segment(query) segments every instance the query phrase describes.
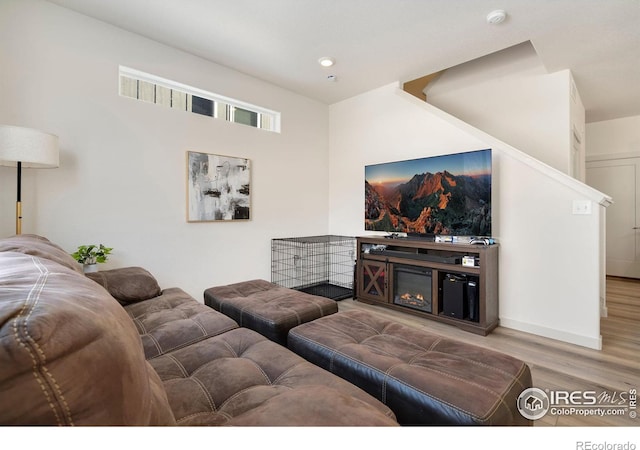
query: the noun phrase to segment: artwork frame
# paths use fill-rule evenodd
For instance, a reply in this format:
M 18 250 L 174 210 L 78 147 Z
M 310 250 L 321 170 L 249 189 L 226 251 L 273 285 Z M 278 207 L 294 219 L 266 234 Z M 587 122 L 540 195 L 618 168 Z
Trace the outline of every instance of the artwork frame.
M 192 151 L 186 151 L 187 180 L 186 197 L 187 208 L 186 212 L 187 222 L 211 222 L 246 221 L 251 219 L 251 198 L 250 194 L 251 180 L 251 161 L 247 158 Z

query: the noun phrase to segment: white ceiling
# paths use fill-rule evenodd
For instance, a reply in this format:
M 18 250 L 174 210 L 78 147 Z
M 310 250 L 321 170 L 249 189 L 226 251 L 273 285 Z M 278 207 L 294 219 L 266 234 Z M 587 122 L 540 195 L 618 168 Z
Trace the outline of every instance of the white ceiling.
M 640 114 L 640 0 L 47 0 L 57 4 L 272 83 L 329 104 L 395 81 L 407 81 L 463 63 L 526 41 L 530 41 L 548 72 L 571 69 L 587 112 L 587 123 Z M 493 9 L 505 9 L 508 14 L 507 20 L 500 25 L 488 25 L 484 19 Z M 322 56 L 335 57 L 336 63 L 332 69 L 322 68 L 317 61 Z M 336 81 L 327 81 L 328 75 L 336 75 Z

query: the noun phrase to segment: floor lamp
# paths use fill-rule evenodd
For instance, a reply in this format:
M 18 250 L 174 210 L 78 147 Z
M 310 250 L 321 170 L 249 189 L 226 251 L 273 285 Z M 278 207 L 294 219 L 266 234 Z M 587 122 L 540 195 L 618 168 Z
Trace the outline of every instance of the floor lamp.
M 27 128 L 5 125 L 0 125 L 0 165 L 5 166 L 17 167 L 17 189 L 16 212 L 16 234 L 21 234 L 22 220 L 21 189 L 21 176 L 22 168 L 51 168 L 59 166 L 58 136 Z

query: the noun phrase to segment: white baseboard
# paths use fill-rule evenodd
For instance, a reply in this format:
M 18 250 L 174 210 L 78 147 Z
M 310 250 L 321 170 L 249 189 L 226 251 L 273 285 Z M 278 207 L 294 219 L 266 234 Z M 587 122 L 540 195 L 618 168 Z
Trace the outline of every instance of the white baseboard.
M 500 326 L 533 334 L 581 346 L 598 350 L 602 350 L 602 339 L 601 335 L 591 337 L 570 333 L 560 330 L 540 326 L 506 318 L 500 317 Z

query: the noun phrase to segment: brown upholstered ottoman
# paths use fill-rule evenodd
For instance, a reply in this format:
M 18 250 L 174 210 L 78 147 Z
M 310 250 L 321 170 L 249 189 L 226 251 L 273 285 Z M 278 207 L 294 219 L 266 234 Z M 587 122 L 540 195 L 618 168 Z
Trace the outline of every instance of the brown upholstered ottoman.
M 288 331 L 295 326 L 338 312 L 337 301 L 286 288 L 264 280 L 257 279 L 223 286 L 213 287 L 205 290 L 204 295 L 205 304 L 235 320 L 240 326 L 249 328 L 260 333 L 275 342 L 286 346 Z
M 530 370 L 525 363 L 510 356 L 422 331 L 364 311 L 346 311 L 293 328 L 288 335 L 288 347 L 313 363 L 355 384 L 383 402 L 395 413 L 399 423 L 406 425 L 531 425 L 530 421 L 524 418 L 517 409 L 517 399 L 521 392 L 532 385 Z
M 280 426 L 397 426 L 392 410 L 352 384 L 312 364 L 285 348 L 246 328 L 238 328 L 155 358 L 148 361 L 163 382 L 169 403 L 178 425 Z

